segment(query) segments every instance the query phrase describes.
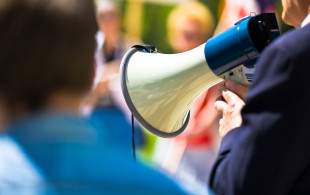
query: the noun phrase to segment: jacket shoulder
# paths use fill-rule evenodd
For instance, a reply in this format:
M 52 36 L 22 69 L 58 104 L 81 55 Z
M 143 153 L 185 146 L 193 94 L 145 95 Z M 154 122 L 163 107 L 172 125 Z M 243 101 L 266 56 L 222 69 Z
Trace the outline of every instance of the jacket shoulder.
M 309 45 L 310 39 L 310 24 L 302 28 L 296 29 L 291 30 L 285 33 L 277 39 L 268 47 L 267 47 L 266 51 L 275 50 L 280 50 L 291 58 L 295 58 L 301 56 L 299 55 L 305 56 L 305 52 L 306 53 L 310 54 L 310 43 Z

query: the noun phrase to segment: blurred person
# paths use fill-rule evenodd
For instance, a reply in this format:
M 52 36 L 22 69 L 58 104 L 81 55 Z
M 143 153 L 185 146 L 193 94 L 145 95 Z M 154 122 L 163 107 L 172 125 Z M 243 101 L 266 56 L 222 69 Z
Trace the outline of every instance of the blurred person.
M 184 194 L 182 190 L 171 180 L 157 172 L 137 162 L 120 149 L 110 144 L 110 137 L 106 136 L 104 140 L 99 139 L 98 132 L 80 117 L 81 106 L 93 83 L 94 71 L 95 34 L 97 30 L 93 1 L 69 0 L 9 0 L 0 0 L 0 65 L 0 103 L 3 105 L 5 128 L 0 138 L 0 156 L 6 150 L 17 151 L 16 155 L 9 159 L 5 157 L 0 159 L 0 168 L 3 164 L 15 171 L 13 177 L 8 171 L 0 172 L 0 192 L 25 193 L 34 188 L 42 191 L 38 193 L 57 192 L 62 194 L 83 193 L 134 194 Z M 35 181 L 45 180 L 43 184 L 38 186 L 36 182 L 28 183 L 29 178 Z M 28 166 L 30 170 L 20 173 L 18 172 Z M 26 191 L 18 191 L 24 186 Z M 39 168 L 33 172 L 32 168 Z M 8 148 L 3 148 L 3 143 Z M 27 181 L 21 182 L 21 178 Z M 10 142 L 12 147 L 6 141 Z
M 121 14 L 118 6 L 114 1 L 108 0 L 98 0 L 96 3 L 96 17 L 99 29 L 96 34 L 97 48 L 95 53 L 96 65 L 96 69 L 93 92 L 88 101 L 86 107 L 86 115 L 89 115 L 90 122 L 99 130 L 109 129 L 109 131 L 102 133 L 109 134 L 116 144 L 124 146 L 124 149 L 131 153 L 131 125 L 130 112 L 127 107 L 121 91 L 121 88 L 119 80 L 119 71 L 121 60 L 125 52 L 133 45 L 139 41 L 130 37 L 121 31 Z M 141 129 L 136 124 L 135 135 L 136 145 L 139 147 L 142 143 Z
M 191 109 L 191 114 L 188 126 L 182 134 L 172 140 L 168 140 L 169 149 L 167 153 L 167 147 L 161 149 L 167 159 L 159 159 L 165 168 L 179 176 L 183 177 L 206 184 L 208 183 L 209 173 L 212 164 L 215 159 L 217 147 L 217 134 L 219 115 L 213 106 L 216 98 L 220 95 L 216 85 L 205 92 L 196 100 Z M 176 7 L 170 14 L 167 22 L 168 38 L 171 45 L 175 52 L 185 52 L 195 48 L 206 42 L 212 35 L 214 28 L 214 20 L 208 8 L 198 2 L 193 1 L 191 2 L 182 4 Z M 162 144 L 166 144 L 167 140 L 161 140 L 160 138 L 158 145 Z
M 97 67 L 102 68 L 98 74 L 98 80 L 99 84 L 105 83 L 106 84 L 100 88 L 105 91 L 98 96 L 104 96 L 99 103 L 107 105 L 113 105 L 114 103 L 109 90 L 109 81 L 118 74 L 121 60 L 123 55 L 124 51 L 122 40 L 121 23 L 121 18 L 119 10 L 115 2 L 107 0 L 98 0 L 96 4 L 97 11 L 96 12 L 96 16 L 99 29 L 96 35 L 97 44 L 96 55 L 96 63 Z
M 210 11 L 206 6 L 199 2 L 192 1 L 190 2 L 181 4 L 172 10 L 168 17 L 167 24 L 168 36 L 168 40 L 175 52 L 179 53 L 188 51 L 197 47 L 204 43 L 210 38 L 211 38 L 214 30 L 215 21 Z
M 309 66 L 310 46 L 310 0 L 282 0 L 283 9 L 282 18 L 284 22 L 297 28 L 284 34 L 264 50 L 257 64 L 253 82 L 248 93 L 246 87 L 230 81 L 225 82 L 226 89 L 222 93 L 225 101 L 218 101 L 214 104 L 218 111 L 222 113 L 223 117 L 220 121 L 220 133 L 223 138 L 217 160 L 211 173 L 210 185 L 216 194 L 310 194 L 310 188 L 309 184 L 310 178 L 310 158 L 308 154 L 310 133 L 308 120 L 310 116 L 308 103 L 310 94 L 308 73 L 310 70 Z
M 96 5 L 97 9 L 97 13 L 96 13 L 99 30 L 96 35 L 97 45 L 96 54 L 96 64 L 99 69 L 96 79 L 99 85 L 101 92 L 97 94 L 99 95 L 100 101 L 96 102 L 98 104 L 97 107 L 114 106 L 121 106 L 119 102 L 119 97 L 115 97 L 113 92 L 114 88 L 121 88 L 114 85 L 114 81 L 118 77 L 121 60 L 126 51 L 130 49 L 132 45 L 139 43 L 138 39 L 131 37 L 125 33 L 121 32 L 121 23 L 122 25 L 121 14 L 118 5 L 114 1 L 108 0 L 98 0 Z

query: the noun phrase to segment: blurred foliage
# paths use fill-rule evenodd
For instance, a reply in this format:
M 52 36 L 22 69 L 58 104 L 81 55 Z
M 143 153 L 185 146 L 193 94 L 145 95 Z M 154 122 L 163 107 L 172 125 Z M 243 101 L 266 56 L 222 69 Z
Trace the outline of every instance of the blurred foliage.
M 213 15 L 215 20 L 216 20 L 216 24 L 218 22 L 219 18 L 219 12 L 218 14 L 220 4 L 221 2 L 221 0 L 200 0 L 198 1 L 204 4 L 209 8 Z
M 142 26 L 142 39 L 144 43 L 148 44 L 153 45 L 160 51 L 164 53 L 172 53 L 172 49 L 168 41 L 167 32 L 167 27 L 166 20 L 169 14 L 169 12 L 175 7 L 172 5 L 167 5 L 163 6 L 162 4 L 146 3 L 144 5 L 144 16 Z

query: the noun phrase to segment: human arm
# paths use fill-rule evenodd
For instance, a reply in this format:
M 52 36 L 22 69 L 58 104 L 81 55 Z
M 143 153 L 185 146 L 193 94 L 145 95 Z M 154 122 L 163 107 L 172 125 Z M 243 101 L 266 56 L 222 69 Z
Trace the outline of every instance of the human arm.
M 241 127 L 232 130 L 223 137 L 218 157 L 211 174 L 210 185 L 216 194 L 285 194 L 297 179 L 298 175 L 305 166 L 305 164 L 302 160 L 305 155 L 302 151 L 303 147 L 300 145 L 307 143 L 301 133 L 303 124 L 307 125 L 307 121 L 300 115 L 300 109 L 305 107 L 304 103 L 308 98 L 305 94 L 305 83 L 297 76 L 298 72 L 293 68 L 297 65 L 289 58 L 289 52 L 279 47 L 274 46 L 266 51 L 257 65 L 256 74 L 246 101 L 246 104 L 242 111 L 242 123 Z M 298 91 L 303 97 L 297 96 L 293 92 Z M 297 162 L 303 162 L 301 166 L 295 164 Z M 309 111 L 305 111 L 306 115 L 309 116 Z M 289 175 L 285 174 L 289 169 Z

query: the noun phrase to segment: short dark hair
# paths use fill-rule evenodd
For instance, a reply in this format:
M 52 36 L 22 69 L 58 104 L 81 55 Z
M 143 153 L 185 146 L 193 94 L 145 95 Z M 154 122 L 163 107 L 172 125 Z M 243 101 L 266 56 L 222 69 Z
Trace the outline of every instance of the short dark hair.
M 0 95 L 6 104 L 12 105 L 17 104 L 21 104 L 28 109 L 37 109 L 43 106 L 45 102 L 52 93 L 62 90 L 69 91 L 75 93 L 85 93 L 90 89 L 94 72 L 94 52 L 96 47 L 95 34 L 98 28 L 96 21 L 96 17 L 94 3 L 92 0 L 0 0 Z

